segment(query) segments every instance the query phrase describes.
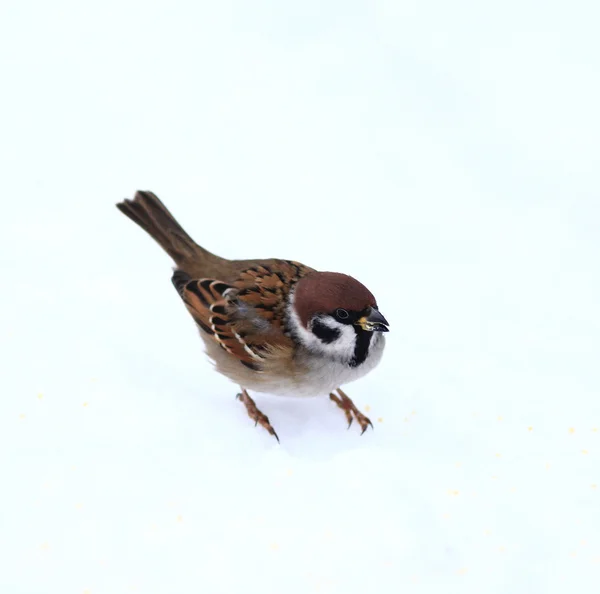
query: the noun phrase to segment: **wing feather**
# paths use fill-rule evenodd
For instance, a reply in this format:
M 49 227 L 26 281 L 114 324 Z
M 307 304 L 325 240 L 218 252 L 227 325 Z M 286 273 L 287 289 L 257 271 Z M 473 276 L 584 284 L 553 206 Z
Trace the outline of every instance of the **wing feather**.
M 239 278 L 231 284 L 213 278 L 193 279 L 182 270 L 176 270 L 171 278 L 174 285 L 199 328 L 242 364 L 255 371 L 261 371 L 261 364 L 267 360 L 270 354 L 281 354 L 282 348 L 288 350 L 293 344 L 285 329 L 285 310 L 290 290 L 298 279 L 313 270 L 298 263 L 289 261 L 278 261 L 276 266 L 257 265 L 240 273 Z

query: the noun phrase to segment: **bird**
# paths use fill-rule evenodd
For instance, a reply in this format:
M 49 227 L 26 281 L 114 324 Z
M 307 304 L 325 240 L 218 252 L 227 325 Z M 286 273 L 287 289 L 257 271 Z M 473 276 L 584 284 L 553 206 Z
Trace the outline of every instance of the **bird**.
M 240 387 L 237 397 L 244 405 L 248 416 L 263 427 L 279 442 L 279 437 L 268 418 L 258 407 L 248 391 L 286 396 L 327 396 L 344 412 L 349 429 L 355 419 L 363 432 L 373 423 L 356 407 L 341 386 L 359 379 L 374 369 L 381 360 L 389 324 L 380 311 L 375 297 L 362 283 L 347 274 L 317 270 L 296 261 L 275 258 L 231 260 L 217 256 L 195 242 L 155 194 L 149 191 L 137 191 L 132 199 L 126 199 L 116 204 L 117 208 L 151 236 L 174 261 L 172 283 L 199 330 L 206 352 L 218 371 Z

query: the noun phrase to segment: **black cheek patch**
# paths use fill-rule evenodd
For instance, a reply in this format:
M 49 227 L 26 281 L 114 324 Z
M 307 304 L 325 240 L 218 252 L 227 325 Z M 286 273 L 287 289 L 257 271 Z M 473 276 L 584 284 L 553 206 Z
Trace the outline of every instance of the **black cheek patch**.
M 337 329 L 328 327 L 317 319 L 313 321 L 311 330 L 313 334 L 319 338 L 323 342 L 328 344 L 333 342 L 340 337 L 340 331 Z

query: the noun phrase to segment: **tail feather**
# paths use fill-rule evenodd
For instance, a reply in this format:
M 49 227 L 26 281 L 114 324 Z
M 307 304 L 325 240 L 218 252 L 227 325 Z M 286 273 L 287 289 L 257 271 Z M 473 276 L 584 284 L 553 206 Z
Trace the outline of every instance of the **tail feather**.
M 148 233 L 152 237 L 167 251 L 168 242 L 167 237 L 161 230 L 152 220 L 143 208 L 141 204 L 132 200 L 126 199 L 124 201 L 116 205 L 118 209 Z
M 178 267 L 195 276 L 206 267 L 210 269 L 215 262 L 220 259 L 195 243 L 156 195 L 148 191 L 138 191 L 133 200 L 127 199 L 117 204 L 117 208 L 149 234 L 173 259 Z

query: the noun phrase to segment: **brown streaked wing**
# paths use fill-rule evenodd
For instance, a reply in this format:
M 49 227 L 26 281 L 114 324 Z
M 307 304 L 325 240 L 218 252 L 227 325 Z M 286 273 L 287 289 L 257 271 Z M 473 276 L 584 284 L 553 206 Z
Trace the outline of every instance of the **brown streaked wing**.
M 300 278 L 315 270 L 298 262 L 282 260 L 275 260 L 268 263 L 254 266 L 240 273 L 239 279 L 232 284 L 239 290 L 237 298 L 245 303 L 254 307 L 259 315 L 270 322 L 274 327 L 283 332 L 283 327 L 285 308 L 290 290 Z
M 240 360 L 241 363 L 252 369 L 258 370 L 260 357 L 248 347 L 244 339 L 235 330 L 231 322 L 229 312 L 230 304 L 223 294 L 229 289 L 235 291 L 235 287 L 214 279 L 189 280 L 181 289 L 180 293 L 187 308 L 196 323 L 204 333 L 208 335 L 230 354 Z
M 238 279 L 231 284 L 214 279 L 192 279 L 183 271 L 176 271 L 173 276 L 173 282 L 190 313 L 199 327 L 225 350 L 250 369 L 261 371 L 261 362 L 274 350 L 282 353 L 281 348 L 292 347 L 292 341 L 284 332 L 284 311 L 290 289 L 302 277 L 314 270 L 296 262 L 272 260 L 264 264 L 258 264 L 240 273 Z M 251 306 L 250 313 L 239 314 L 241 304 Z

